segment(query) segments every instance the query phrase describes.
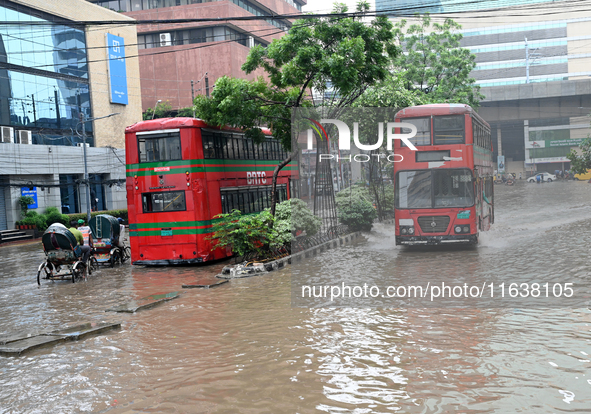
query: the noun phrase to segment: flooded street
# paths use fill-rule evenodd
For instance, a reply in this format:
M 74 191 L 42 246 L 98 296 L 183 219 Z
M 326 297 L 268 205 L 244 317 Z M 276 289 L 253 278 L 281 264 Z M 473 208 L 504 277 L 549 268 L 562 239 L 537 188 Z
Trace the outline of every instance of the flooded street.
M 213 289 L 185 289 L 180 297 L 154 308 L 131 314 L 104 312 L 108 308 L 149 295 L 182 290 L 181 285 L 218 272 L 225 263 L 202 267 L 143 268 L 128 265 L 101 269 L 82 283 L 36 281 L 37 268 L 44 258 L 40 243 L 0 248 L 0 336 L 45 332 L 76 323 L 105 321 L 122 323 L 122 329 L 79 341 L 67 342 L 14 357 L 0 357 L 0 413 L 316 413 L 514 413 L 591 412 L 591 312 L 588 307 L 535 308 L 530 300 L 521 307 L 428 308 L 417 306 L 390 308 L 292 308 L 292 268 L 262 276 L 235 280 Z M 416 250 L 395 246 L 393 225 L 380 224 L 358 241 L 340 249 L 330 250 L 310 260 L 311 265 L 328 264 L 336 276 L 347 273 L 352 259 L 358 258 L 365 281 L 390 282 L 393 274 L 406 283 L 417 278 L 438 277 L 481 280 L 489 276 L 510 282 L 515 278 L 569 282 L 591 279 L 591 184 L 576 182 L 530 184 L 520 181 L 513 187 L 495 186 L 495 223 L 476 248 Z

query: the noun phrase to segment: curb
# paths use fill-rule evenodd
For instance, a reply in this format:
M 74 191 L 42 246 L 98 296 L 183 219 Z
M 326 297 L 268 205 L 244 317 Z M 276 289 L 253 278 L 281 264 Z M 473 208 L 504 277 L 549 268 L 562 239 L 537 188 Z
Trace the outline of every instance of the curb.
M 354 232 L 338 238 L 330 240 L 321 244 L 300 252 L 269 262 L 261 264 L 263 265 L 251 268 L 248 273 L 232 276 L 229 271 L 226 273 L 221 273 L 215 276 L 221 279 L 234 279 L 243 278 L 261 275 L 268 273 L 272 271 L 282 269 L 293 262 L 293 260 L 297 261 L 314 256 L 332 248 L 336 248 L 349 243 L 361 236 L 361 232 Z M 233 265 L 237 267 L 241 265 Z

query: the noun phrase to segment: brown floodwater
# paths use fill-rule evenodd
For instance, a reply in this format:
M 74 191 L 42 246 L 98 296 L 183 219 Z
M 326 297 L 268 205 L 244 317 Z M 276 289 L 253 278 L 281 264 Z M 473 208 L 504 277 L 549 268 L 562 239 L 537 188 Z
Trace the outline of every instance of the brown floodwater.
M 122 322 L 122 330 L 33 351 L 20 357 L 0 357 L 0 413 L 360 413 L 528 413 L 591 412 L 591 312 L 587 307 L 538 309 L 532 306 L 467 309 L 410 307 L 390 308 L 298 308 L 291 305 L 291 268 L 261 276 L 234 280 L 213 289 L 185 289 L 179 298 L 134 314 L 104 312 L 110 307 L 153 294 L 182 290 L 181 285 L 218 272 L 225 263 L 196 267 L 138 267 L 129 265 L 101 269 L 83 282 L 46 282 L 38 288 L 35 273 L 44 256 L 39 243 L 0 248 L 0 336 L 44 332 L 75 323 L 105 321 Z M 310 266 L 368 258 L 364 268 L 374 281 L 391 277 L 386 261 L 406 276 L 431 274 L 435 262 L 438 274 L 479 274 L 482 270 L 511 278 L 512 273 L 567 278 L 591 278 L 591 184 L 580 182 L 559 182 L 537 185 L 520 182 L 514 187 L 496 186 L 496 223 L 474 250 L 432 249 L 427 252 L 395 247 L 392 225 L 379 224 L 356 243 L 310 258 Z

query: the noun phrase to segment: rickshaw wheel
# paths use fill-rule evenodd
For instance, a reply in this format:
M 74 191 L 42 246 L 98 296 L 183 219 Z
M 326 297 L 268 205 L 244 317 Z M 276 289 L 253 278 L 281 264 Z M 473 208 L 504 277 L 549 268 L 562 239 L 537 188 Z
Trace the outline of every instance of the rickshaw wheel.
M 98 267 L 98 262 L 96 258 L 95 257 L 91 257 L 90 259 L 89 257 L 88 274 L 92 276 L 92 272 L 96 271 Z
M 45 274 L 45 278 L 46 280 L 51 272 L 52 271 L 48 272 L 47 267 L 48 269 L 48 263 L 46 262 L 44 262 L 38 271 L 37 278 L 37 282 L 40 287 L 41 274 L 42 272 Z M 51 265 L 52 267 L 54 266 L 52 265 Z
M 131 250 L 129 246 L 126 246 L 123 250 L 123 255 L 121 261 L 123 263 L 128 259 L 132 258 L 131 257 Z
M 116 248 L 110 258 L 110 267 L 113 268 L 116 262 L 122 263 L 123 261 L 121 253 L 122 253 L 120 249 Z
M 85 264 L 83 262 L 79 261 L 80 262 L 75 263 L 73 267 L 72 268 L 72 283 L 75 283 L 76 279 L 82 278 L 84 275 L 85 268 Z M 81 268 L 78 267 L 81 266 Z

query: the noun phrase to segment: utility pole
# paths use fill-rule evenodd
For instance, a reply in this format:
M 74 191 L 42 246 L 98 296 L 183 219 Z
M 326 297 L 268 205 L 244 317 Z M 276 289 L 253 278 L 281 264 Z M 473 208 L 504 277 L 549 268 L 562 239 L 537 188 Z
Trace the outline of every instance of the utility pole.
M 86 185 L 86 196 L 87 224 L 89 223 L 91 216 L 90 189 L 89 177 L 88 174 L 87 161 L 86 138 L 85 123 L 88 122 L 113 116 L 120 113 L 112 113 L 108 115 L 96 118 L 93 118 L 85 120 L 85 116 L 82 111 L 79 115 L 79 123 L 76 127 L 76 131 L 79 136 L 81 135 L 78 131 L 78 125 L 82 125 L 82 132 L 83 146 L 84 168 L 84 181 Z
M 83 149 L 84 165 L 84 181 L 86 185 L 86 193 L 87 221 L 87 225 L 89 224 L 91 216 L 90 191 L 90 186 L 88 173 L 87 162 L 86 139 L 85 121 L 85 117 L 84 113 L 80 113 L 80 122 L 82 125 Z
M 34 125 L 37 126 L 36 109 L 34 94 L 31 94 L 32 102 L 33 113 L 34 119 Z
M 57 89 L 54 89 L 55 104 L 56 108 L 56 112 L 57 126 L 59 130 L 61 127 L 61 118 L 59 104 L 58 98 L 58 94 Z
M 194 97 L 194 82 L 195 81 L 191 80 L 191 86 L 192 102 L 193 113 L 193 117 L 194 119 L 196 114 L 195 114 Z

